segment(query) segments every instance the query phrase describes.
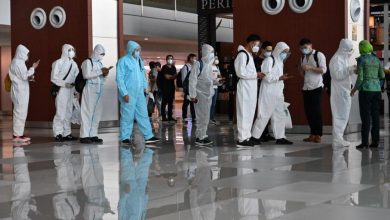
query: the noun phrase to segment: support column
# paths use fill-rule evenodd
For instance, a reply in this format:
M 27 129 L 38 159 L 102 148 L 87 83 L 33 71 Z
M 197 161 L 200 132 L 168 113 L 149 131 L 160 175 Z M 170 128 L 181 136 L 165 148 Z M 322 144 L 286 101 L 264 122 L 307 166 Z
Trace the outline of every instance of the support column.
M 208 44 L 214 47 L 215 49 L 216 43 L 216 16 L 212 14 L 210 15 L 198 15 L 198 46 L 199 58 L 201 55 L 201 48 L 204 43 Z
M 389 6 L 390 4 L 384 4 L 384 64 L 386 65 L 387 62 L 389 62 L 389 22 Z M 386 96 L 388 95 L 385 93 L 383 94 L 384 98 L 384 109 L 385 115 L 388 114 L 389 114 L 389 106 L 388 102 L 389 102 L 388 98 Z

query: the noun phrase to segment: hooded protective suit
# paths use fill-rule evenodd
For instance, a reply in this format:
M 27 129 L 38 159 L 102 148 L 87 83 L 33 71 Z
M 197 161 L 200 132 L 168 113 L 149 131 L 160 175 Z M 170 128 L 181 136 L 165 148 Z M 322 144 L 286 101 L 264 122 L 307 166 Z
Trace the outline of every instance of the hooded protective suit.
M 120 150 L 120 163 L 121 167 L 120 184 L 121 188 L 120 198 L 118 206 L 119 216 L 118 220 L 142 220 L 146 219 L 146 212 L 148 204 L 148 199 L 147 188 L 149 173 L 149 169 L 151 165 L 154 152 L 150 149 L 145 149 L 143 152 L 141 157 L 136 164 L 133 160 L 133 155 L 130 149 L 122 148 Z
M 352 82 L 350 76 L 354 72 L 354 68 L 350 63 L 350 58 L 352 54 L 353 50 L 353 44 L 351 40 L 346 39 L 342 39 L 340 43 L 339 48 L 335 54 L 332 58 L 329 65 L 331 76 L 331 86 L 332 90 L 331 95 L 331 105 L 333 124 L 333 144 L 339 146 L 348 146 L 348 142 L 343 139 L 344 131 L 347 125 L 348 124 L 351 106 L 351 97 L 350 95 Z
M 62 53 L 61 58 L 57 60 L 52 64 L 51 81 L 53 83 L 60 87 L 60 89 L 57 95 L 55 103 L 56 107 L 56 114 L 53 120 L 53 131 L 54 137 L 61 135 L 65 137 L 71 134 L 71 119 L 73 110 L 73 106 L 74 88 L 68 86 L 74 83 L 79 71 L 77 64 L 73 59 L 69 50 L 74 49 L 72 45 L 66 44 L 62 46 Z M 64 80 L 65 76 L 67 78 Z
M 207 130 L 210 118 L 210 111 L 212 100 L 214 94 L 212 74 L 212 66 L 214 62 L 214 58 L 210 58 L 210 54 L 215 52 L 212 46 L 205 44 L 202 47 L 202 59 L 203 65 L 201 73 L 200 70 L 200 62 L 196 62 L 193 67 L 189 79 L 189 96 L 192 98 L 197 98 L 199 102 L 195 104 L 195 110 L 197 122 L 196 133 L 196 138 L 202 140 L 207 137 Z
M 238 137 L 238 141 L 241 142 L 251 138 L 251 130 L 255 114 L 257 93 L 257 73 L 253 58 L 252 53 L 245 50 L 243 46 L 239 46 L 238 51 L 244 50 L 249 55 L 249 61 L 247 65 L 247 55 L 244 53 L 239 53 L 235 60 L 234 66 L 236 71 L 237 75 L 240 79 L 237 85 L 236 101 L 237 123 Z
M 84 60 L 81 66 L 84 79 L 86 79 L 86 84 L 83 90 L 82 96 L 81 107 L 81 119 L 80 138 L 96 137 L 98 134 L 98 128 L 102 113 L 103 108 L 102 104 L 102 100 L 103 90 L 105 80 L 103 76 L 102 69 L 103 65 L 101 61 L 103 57 L 101 54 L 105 53 L 105 48 L 99 44 L 95 46 L 92 56 L 91 54 L 92 64 L 90 60 Z
M 13 110 L 13 136 L 23 136 L 24 132 L 26 118 L 27 118 L 29 99 L 30 92 L 29 85 L 28 77 L 33 76 L 35 71 L 33 67 L 28 70 L 25 63 L 28 59 L 29 50 L 23 45 L 18 45 L 15 55 L 10 65 L 9 70 L 9 75 L 12 82 L 11 91 L 11 99 L 14 105 Z
M 278 79 L 283 75 L 284 67 L 284 61 L 280 58 L 280 54 L 285 50 L 290 48 L 285 42 L 279 42 L 276 46 L 273 52 L 273 58 L 269 57 L 264 60 L 262 66 L 262 72 L 267 75 L 263 79 L 261 84 L 259 97 L 258 102 L 258 112 L 256 121 L 254 126 L 252 130 L 252 136 L 259 139 L 271 117 L 271 121 L 274 135 L 276 139 L 280 139 L 285 138 L 285 123 L 286 117 L 284 103 L 284 96 L 283 92 L 284 88 L 284 82 Z M 272 63 L 274 58 L 274 64 Z
M 145 99 L 145 90 L 148 86 L 144 71 L 144 64 L 142 58 L 132 53 L 141 46 L 133 41 L 129 41 L 127 47 L 128 54 L 120 59 L 117 64 L 117 71 L 116 80 L 119 92 L 120 110 L 121 117 L 120 120 L 120 140 L 122 141 L 130 138 L 133 128 L 134 119 L 136 120 L 140 129 L 146 140 L 152 138 L 153 136 L 152 130 L 148 115 L 147 106 Z M 127 104 L 124 100 L 124 96 L 129 96 L 129 101 Z

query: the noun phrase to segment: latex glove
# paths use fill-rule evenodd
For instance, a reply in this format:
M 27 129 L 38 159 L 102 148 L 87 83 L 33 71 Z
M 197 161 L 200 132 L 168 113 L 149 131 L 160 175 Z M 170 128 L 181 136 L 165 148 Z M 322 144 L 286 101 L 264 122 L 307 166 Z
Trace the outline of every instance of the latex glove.
M 75 86 L 73 84 L 69 83 L 65 83 L 65 87 L 71 89 L 69 88 L 73 88 Z

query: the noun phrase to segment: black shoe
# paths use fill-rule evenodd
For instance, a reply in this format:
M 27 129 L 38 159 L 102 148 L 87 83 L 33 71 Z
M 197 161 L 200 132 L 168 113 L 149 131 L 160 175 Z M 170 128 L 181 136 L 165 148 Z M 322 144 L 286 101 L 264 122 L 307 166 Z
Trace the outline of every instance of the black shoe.
M 253 147 L 254 145 L 255 144 L 251 141 L 249 140 L 251 139 L 247 139 L 247 140 L 241 142 L 237 142 L 237 148 L 248 147 Z
M 80 138 L 80 143 L 89 144 L 94 142 L 90 139 L 92 138 L 86 137 L 88 138 Z
M 91 140 L 93 143 L 103 143 L 103 139 L 101 139 L 96 136 L 97 137 L 92 137 Z
M 71 135 L 69 135 L 63 138 L 65 141 L 74 141 L 78 140 L 78 138 Z
M 292 145 L 293 143 L 293 142 L 286 140 L 288 139 L 283 138 L 281 139 L 277 139 L 276 142 L 277 145 Z
M 377 143 L 373 143 L 369 145 L 369 148 L 374 148 L 374 149 L 379 147 L 379 144 Z
M 368 147 L 369 146 L 365 144 L 361 144 L 357 146 L 356 145 L 356 149 L 367 149 Z
M 205 138 L 201 140 L 198 138 L 197 138 L 195 142 L 196 145 L 204 146 L 213 144 L 213 141 L 212 141 L 207 138 Z
M 62 135 L 58 135 L 55 137 L 55 141 L 58 142 L 63 142 L 64 140 Z
M 127 145 L 131 145 L 131 141 L 128 139 L 124 139 L 126 140 L 121 141 L 121 143 Z
M 269 134 L 261 136 L 260 140 L 263 142 L 275 141 L 274 140 L 276 139 L 274 137 Z
M 250 140 L 253 144 L 254 146 L 261 145 L 261 139 L 258 139 L 254 137 L 251 137 Z
M 146 144 L 152 144 L 160 141 L 160 139 L 155 137 L 153 137 L 145 141 Z

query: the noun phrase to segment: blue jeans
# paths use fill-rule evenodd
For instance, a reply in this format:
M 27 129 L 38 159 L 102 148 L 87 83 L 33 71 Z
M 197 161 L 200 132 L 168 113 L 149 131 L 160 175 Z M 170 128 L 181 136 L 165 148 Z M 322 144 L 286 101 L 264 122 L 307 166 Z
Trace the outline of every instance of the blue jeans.
M 210 120 L 215 120 L 214 115 L 215 117 L 216 105 L 216 104 L 218 96 L 218 88 L 216 88 L 214 89 L 215 93 L 214 96 L 212 98 L 212 102 L 210 112 Z

